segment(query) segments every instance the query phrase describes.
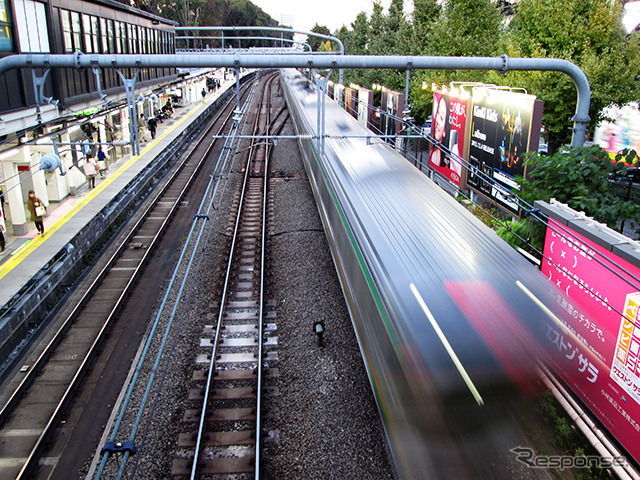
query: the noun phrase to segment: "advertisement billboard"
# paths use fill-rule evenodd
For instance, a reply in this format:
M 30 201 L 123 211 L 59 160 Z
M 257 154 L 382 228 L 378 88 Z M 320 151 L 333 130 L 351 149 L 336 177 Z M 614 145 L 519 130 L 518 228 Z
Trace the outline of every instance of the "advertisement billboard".
M 638 307 L 640 303 L 640 280 L 640 268 L 574 230 L 550 218 L 545 241 L 542 271 L 559 290 L 556 300 L 566 314 L 562 324 L 547 325 L 546 339 L 555 355 L 551 358 L 552 368 L 636 460 L 640 462 L 640 444 L 637 440 L 640 430 L 640 323 Z
M 360 87 L 358 91 L 358 120 L 363 126 L 368 126 L 370 117 L 373 111 L 373 91 L 365 88 Z
M 431 144 L 429 154 L 429 167 L 445 177 L 459 188 L 463 188 L 467 170 L 457 156 L 466 158 L 467 134 L 467 118 L 470 106 L 470 98 L 463 98 L 439 91 L 435 91 L 434 96 L 431 136 L 444 147 L 444 151 L 439 144 Z
M 358 91 L 354 89 L 349 87 L 345 87 L 344 92 L 344 109 L 352 116 L 357 119 L 358 117 Z
M 596 127 L 593 141 L 607 151 L 614 160 L 617 153 L 625 149 L 633 149 L 640 153 L 640 109 L 637 103 L 632 103 L 621 107 L 615 106 L 610 106 L 604 109 L 604 114 L 609 118 L 616 119 L 612 122 L 602 120 Z
M 507 194 L 511 189 L 520 190 L 515 177 L 525 175 L 525 168 L 522 157 L 532 144 L 537 149 L 540 134 L 542 102 L 536 100 L 536 96 L 497 89 L 474 88 L 473 106 L 470 117 L 471 125 L 469 152 L 470 172 L 467 181 L 467 186 L 513 212 L 518 213 L 518 203 Z M 495 182 L 505 189 L 496 188 Z

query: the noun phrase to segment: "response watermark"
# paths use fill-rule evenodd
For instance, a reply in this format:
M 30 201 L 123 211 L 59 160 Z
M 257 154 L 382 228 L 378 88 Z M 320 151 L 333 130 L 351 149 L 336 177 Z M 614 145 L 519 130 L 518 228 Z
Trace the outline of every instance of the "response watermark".
M 537 455 L 535 451 L 530 448 L 524 447 L 515 447 L 509 451 L 516 455 L 516 460 L 526 465 L 531 468 L 548 469 L 559 469 L 561 470 L 573 468 L 585 468 L 596 467 L 606 469 L 615 466 L 623 466 L 627 465 L 627 461 L 624 456 L 612 457 L 605 457 L 596 455 L 586 456 L 552 455 Z

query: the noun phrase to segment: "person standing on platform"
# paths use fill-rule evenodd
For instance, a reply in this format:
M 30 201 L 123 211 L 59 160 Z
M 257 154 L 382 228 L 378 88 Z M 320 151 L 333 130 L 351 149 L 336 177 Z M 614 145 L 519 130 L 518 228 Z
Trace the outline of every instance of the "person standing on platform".
M 7 240 L 6 235 L 6 229 L 4 217 L 4 216 L 3 212 L 0 219 L 0 246 L 1 250 L 0 253 L 4 252 L 6 249 Z
M 46 213 L 46 209 L 43 203 L 35 194 L 32 189 L 28 194 L 27 207 L 31 215 L 31 221 L 34 222 L 39 235 L 44 235 L 44 229 L 43 218 Z
M 83 170 L 87 179 L 90 191 L 95 187 L 95 180 L 96 174 L 99 169 L 95 161 L 91 156 L 86 156 L 85 162 L 83 166 Z
M 139 143 L 142 143 L 146 141 L 145 134 L 144 135 L 145 125 L 145 121 L 144 114 L 140 114 L 140 119 L 138 122 L 138 135 Z
M 151 134 L 152 139 L 154 139 L 156 134 L 157 126 L 157 122 L 154 116 L 148 119 L 148 127 Z
M 108 158 L 105 152 L 103 150 L 101 145 L 98 150 L 97 157 L 97 163 L 101 178 L 104 178 L 104 172 L 107 170 L 108 166 Z
M 202 95 L 202 99 L 204 100 L 206 96 L 207 92 L 206 92 L 205 88 L 203 88 L 201 93 Z

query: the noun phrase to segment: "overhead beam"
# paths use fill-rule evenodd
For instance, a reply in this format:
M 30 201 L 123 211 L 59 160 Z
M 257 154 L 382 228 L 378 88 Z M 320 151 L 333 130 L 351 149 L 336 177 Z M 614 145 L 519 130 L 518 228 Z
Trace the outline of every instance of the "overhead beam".
M 85 54 L 77 52 L 73 54 L 24 54 L 8 56 L 0 59 L 0 75 L 15 68 L 121 68 L 132 67 L 137 68 L 170 67 L 183 68 L 295 68 L 328 69 L 338 68 L 363 69 L 429 70 L 433 69 L 452 70 L 493 70 L 505 73 L 509 71 L 556 71 L 568 75 L 575 83 L 577 90 L 577 107 L 573 118 L 574 124 L 571 146 L 583 146 L 588 121 L 591 91 L 587 77 L 577 65 L 562 59 L 536 58 L 510 58 L 505 55 L 498 57 L 397 56 L 316 55 L 310 54 L 288 55 L 214 54 L 111 55 Z

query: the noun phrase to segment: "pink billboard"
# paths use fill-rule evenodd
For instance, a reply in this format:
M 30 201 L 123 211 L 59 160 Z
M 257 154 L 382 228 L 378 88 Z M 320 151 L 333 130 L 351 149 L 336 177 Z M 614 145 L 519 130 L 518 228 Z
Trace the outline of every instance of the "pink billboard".
M 434 96 L 431 136 L 444 147 L 444 151 L 438 144 L 431 144 L 429 155 L 429 166 L 449 180 L 459 188 L 467 170 L 463 167 L 462 163 L 458 157 L 467 158 L 464 150 L 466 146 L 467 116 L 469 109 L 470 99 L 459 98 L 443 92 L 435 91 Z
M 554 370 L 572 389 L 633 457 L 640 462 L 640 444 L 637 440 L 640 429 L 640 325 L 638 319 L 640 300 L 640 283 L 631 276 L 640 277 L 640 269 L 571 229 L 550 218 L 545 241 L 542 272 L 564 295 L 558 293 L 556 300 L 565 314 L 561 324 L 547 324 L 545 335 L 554 354 L 550 361 Z

